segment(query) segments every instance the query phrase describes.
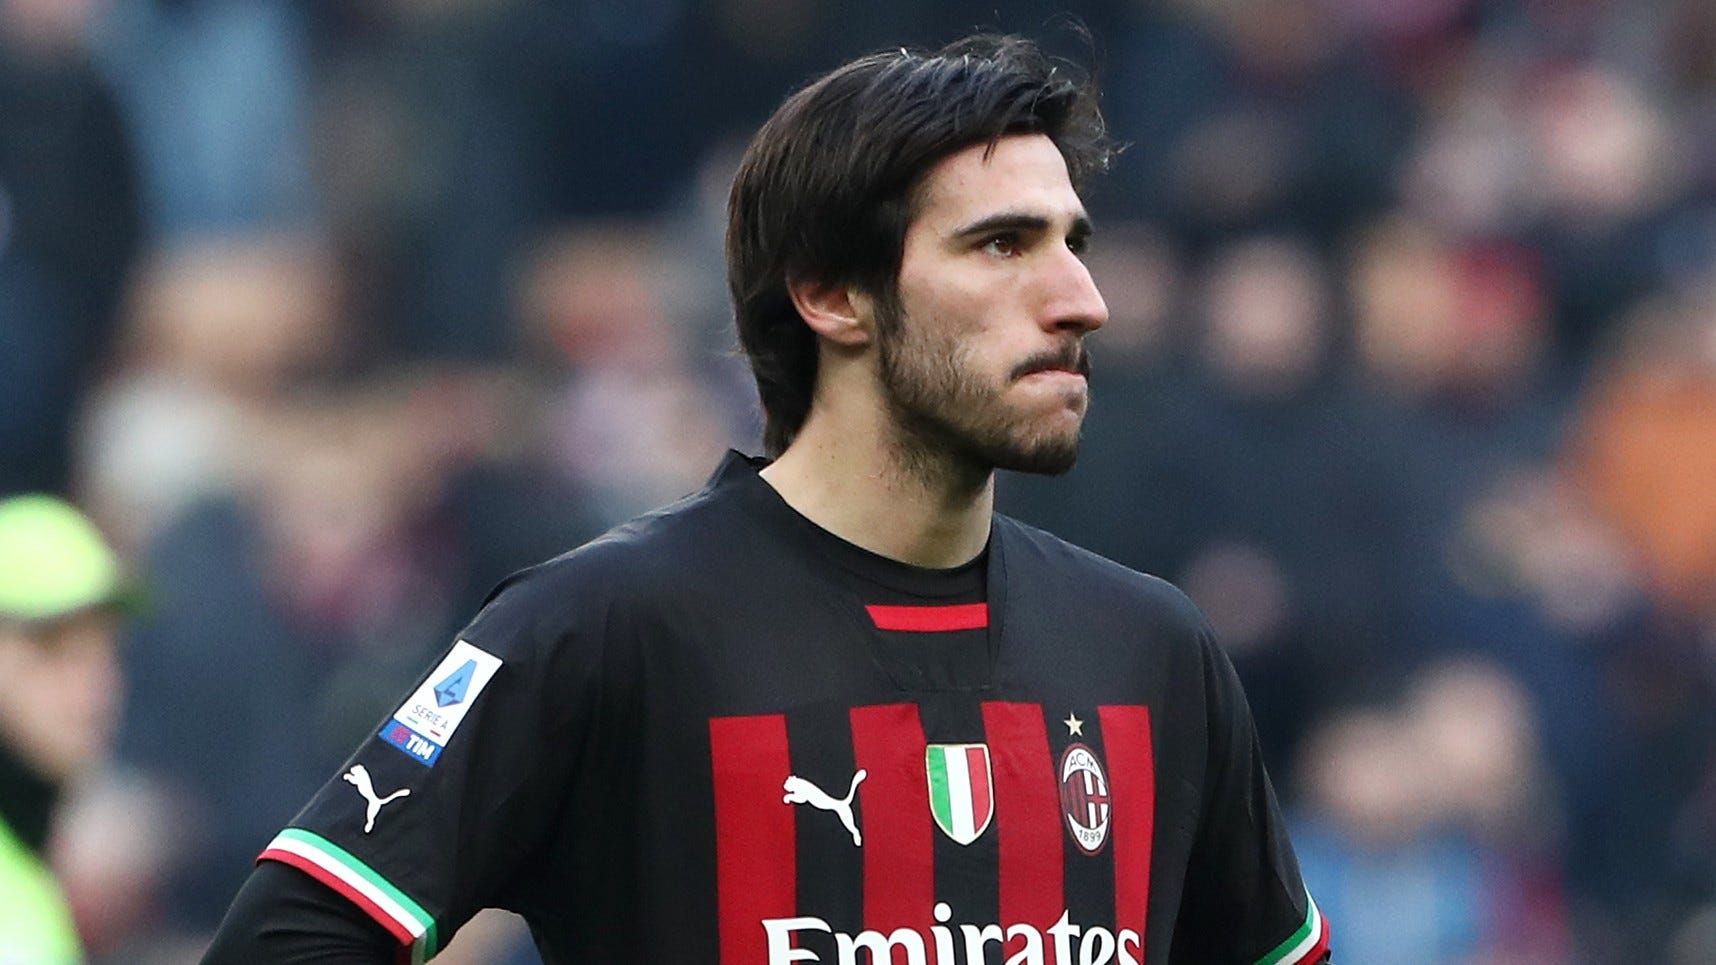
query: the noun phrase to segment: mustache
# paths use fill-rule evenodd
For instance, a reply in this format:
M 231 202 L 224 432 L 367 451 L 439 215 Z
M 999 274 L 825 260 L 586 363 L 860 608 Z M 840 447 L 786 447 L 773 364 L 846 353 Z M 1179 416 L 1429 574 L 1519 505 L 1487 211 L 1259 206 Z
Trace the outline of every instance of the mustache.
M 1009 375 L 1013 381 L 1038 372 L 1049 371 L 1067 371 L 1074 372 L 1088 379 L 1091 372 L 1090 354 L 1080 342 L 1072 342 L 1060 348 L 1038 353 L 1028 358 L 1015 367 Z

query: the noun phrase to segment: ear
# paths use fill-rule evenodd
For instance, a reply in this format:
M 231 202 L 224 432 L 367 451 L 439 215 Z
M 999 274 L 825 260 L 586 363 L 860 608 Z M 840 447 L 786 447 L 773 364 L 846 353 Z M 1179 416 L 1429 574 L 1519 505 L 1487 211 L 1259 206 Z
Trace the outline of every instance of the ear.
M 788 283 L 788 290 L 794 306 L 809 327 L 820 336 L 840 346 L 857 349 L 867 346 L 872 338 L 872 325 L 867 303 L 857 291 L 845 285 L 806 281 L 797 281 Z

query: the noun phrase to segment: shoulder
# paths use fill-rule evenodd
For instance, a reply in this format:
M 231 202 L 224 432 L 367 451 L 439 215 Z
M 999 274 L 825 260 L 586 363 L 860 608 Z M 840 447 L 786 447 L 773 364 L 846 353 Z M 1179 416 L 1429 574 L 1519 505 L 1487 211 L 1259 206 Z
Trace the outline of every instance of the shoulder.
M 1164 579 L 1137 571 L 1009 516 L 996 515 L 996 531 L 1004 543 L 1010 586 L 1041 588 L 1084 607 L 1098 607 L 1109 613 L 1124 614 L 1187 637 L 1208 637 L 1208 623 L 1196 604 L 1180 589 Z
M 623 523 L 581 546 L 504 578 L 489 594 L 470 632 L 490 634 L 501 624 L 506 632 L 551 637 L 598 631 L 642 607 L 656 605 L 695 586 L 737 540 L 740 524 L 737 509 L 708 488 L 670 505 Z

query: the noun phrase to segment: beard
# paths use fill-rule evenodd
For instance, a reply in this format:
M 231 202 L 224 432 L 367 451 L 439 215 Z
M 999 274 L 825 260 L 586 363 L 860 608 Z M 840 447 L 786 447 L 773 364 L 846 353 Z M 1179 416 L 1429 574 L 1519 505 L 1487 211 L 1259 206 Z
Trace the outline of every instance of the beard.
M 1054 368 L 1072 368 L 1089 377 L 1089 358 L 1075 339 L 1062 350 L 1042 353 L 1015 366 L 1000 385 L 987 380 L 971 363 L 968 350 L 955 339 L 929 325 L 910 323 L 896 297 L 877 300 L 880 384 L 899 436 L 901 453 L 907 466 L 926 467 L 951 460 L 953 465 L 983 477 L 996 468 L 1036 474 L 1061 475 L 1074 467 L 1078 453 L 1080 420 L 1069 429 L 1008 407 L 1004 391 L 1015 381 L 1031 373 Z

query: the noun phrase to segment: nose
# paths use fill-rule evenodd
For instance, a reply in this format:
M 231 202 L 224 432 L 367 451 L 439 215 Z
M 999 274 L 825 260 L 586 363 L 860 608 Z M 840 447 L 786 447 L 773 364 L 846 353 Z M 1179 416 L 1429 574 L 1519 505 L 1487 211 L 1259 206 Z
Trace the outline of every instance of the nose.
M 1052 331 L 1085 335 L 1101 327 L 1109 318 L 1108 308 L 1085 263 L 1069 249 L 1062 248 L 1050 261 L 1045 282 L 1046 296 L 1041 317 L 1043 326 Z

